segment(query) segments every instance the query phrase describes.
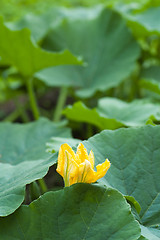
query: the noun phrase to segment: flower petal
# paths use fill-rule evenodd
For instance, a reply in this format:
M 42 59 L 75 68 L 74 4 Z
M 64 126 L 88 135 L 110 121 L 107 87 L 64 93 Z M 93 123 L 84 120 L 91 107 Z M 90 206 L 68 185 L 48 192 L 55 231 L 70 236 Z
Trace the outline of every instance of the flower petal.
M 85 162 L 83 161 L 88 160 L 88 154 L 86 149 L 82 143 L 81 142 L 78 146 L 77 150 L 76 155 L 79 160 L 79 164 Z
M 95 177 L 95 181 L 96 181 L 104 176 L 110 167 L 110 165 L 111 165 L 109 160 L 107 158 L 106 161 L 101 164 L 100 164 L 96 166 L 97 172 L 94 173 L 96 173 Z
M 64 177 L 65 186 L 69 186 L 72 185 L 72 184 L 77 182 L 78 174 L 78 165 L 71 155 L 67 150 L 65 150 L 65 154 L 64 169 L 64 175 L 63 179 Z
M 78 182 L 91 183 L 96 182 L 98 179 L 103 177 L 106 173 L 110 166 L 110 163 L 108 159 L 103 163 L 96 166 L 97 170 L 97 172 L 94 171 L 94 155 L 91 149 L 89 156 L 86 149 L 82 143 L 78 146 L 76 154 L 74 152 L 71 147 L 67 144 L 63 144 L 60 148 L 58 157 L 58 161 L 57 172 L 63 177 L 65 184 L 66 187 Z
M 66 151 L 71 155 L 72 159 L 76 160 L 75 159 L 76 157 L 74 152 L 71 147 L 67 144 L 66 143 L 62 145 L 61 146 L 59 152 L 58 159 L 58 163 L 56 171 L 63 177 L 64 177 L 64 167 L 66 159 L 65 156 L 65 151 Z
M 94 155 L 92 149 L 89 154 L 89 159 L 88 159 L 91 164 L 91 165 L 94 170 Z
M 82 163 L 79 165 L 79 169 L 78 176 L 79 174 L 78 181 L 78 182 L 82 182 L 89 183 L 93 182 L 95 177 L 95 173 L 92 167 L 90 162 L 88 160 L 84 160 L 86 161 Z

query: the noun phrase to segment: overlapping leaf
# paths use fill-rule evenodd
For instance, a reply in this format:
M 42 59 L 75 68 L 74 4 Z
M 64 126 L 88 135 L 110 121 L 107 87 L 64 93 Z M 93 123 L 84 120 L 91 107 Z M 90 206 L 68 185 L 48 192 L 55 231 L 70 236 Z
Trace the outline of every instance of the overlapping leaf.
M 65 109 L 63 110 L 63 114 L 70 120 L 81 122 L 84 122 L 92 124 L 96 126 L 100 129 L 114 129 L 119 128 L 125 126 L 120 122 L 119 122 L 115 119 L 102 115 L 99 113 L 98 112 L 96 108 L 92 109 L 87 108 L 82 102 L 78 102 L 73 105 L 74 106 L 69 106 Z
M 127 19 L 129 20 L 129 24 L 132 29 L 137 36 L 138 37 L 144 37 L 152 34 L 160 34 L 160 26 L 159 22 L 160 18 L 160 7 L 153 7 L 141 12 L 142 13 L 134 14 L 130 15 L 132 14 L 127 15 Z
M 43 47 L 48 50 L 60 50 L 67 48 L 75 54 L 81 55 L 86 63 L 86 67 L 63 66 L 59 66 L 41 71 L 34 76 L 44 81 L 48 86 L 71 86 L 81 88 L 75 93 L 81 97 L 88 97 L 93 95 L 97 91 L 104 91 L 118 85 L 127 77 L 131 74 L 135 66 L 135 62 L 139 55 L 139 48 L 125 24 L 124 20 L 116 13 L 108 9 L 100 7 L 96 7 L 87 9 L 83 8 L 79 9 L 73 9 L 72 12 L 71 17 L 68 17 L 52 30 L 44 40 Z
M 8 21 L 7 26 L 13 30 L 20 30 L 24 28 L 28 28 L 31 32 L 31 37 L 37 42 L 41 41 L 46 35 L 50 30 L 50 29 L 61 21 L 61 19 L 65 17 L 65 11 L 63 11 L 63 8 L 62 8 L 55 7 L 41 15 L 37 15 L 33 14 L 30 13 L 26 15 L 18 21 L 16 22 L 9 22 Z
M 60 151 L 59 150 L 61 145 L 65 143 L 69 144 L 71 146 L 75 146 L 75 145 L 80 143 L 81 141 L 81 140 L 73 138 L 66 138 L 62 137 L 64 138 L 58 137 L 52 137 L 50 142 L 46 143 L 47 151 L 52 153 Z
M 0 22 L 0 56 L 2 59 L 2 63 L 8 64 L 13 66 L 16 67 L 21 74 L 26 77 L 30 77 L 31 76 L 36 72 L 44 68 L 51 66 L 55 66 L 65 64 L 81 64 L 81 61 L 71 54 L 68 50 L 64 50 L 63 52 L 51 52 L 45 51 L 43 50 L 32 42 L 30 36 L 30 31 L 27 29 L 25 29 L 14 31 L 5 26 L 1 17 Z
M 23 202 L 25 193 L 25 185 L 30 183 L 35 180 L 43 177 L 47 173 L 49 166 L 55 164 L 56 158 L 50 156 L 45 150 L 45 145 L 48 140 L 53 136 L 67 137 L 71 137 L 69 129 L 63 128 L 45 119 L 42 119 L 36 122 L 23 125 L 19 124 L 3 123 L 0 124 L 0 216 L 5 216 L 15 211 L 20 205 Z
M 136 100 L 130 103 L 127 103 L 121 100 L 113 98 L 103 98 L 98 101 L 98 106 L 94 109 L 90 109 L 85 106 L 82 102 L 77 102 L 72 106 L 68 106 L 63 112 L 66 117 L 71 120 L 82 122 L 86 122 L 94 125 L 101 129 L 114 129 L 119 128 L 125 126 L 141 126 L 146 124 L 149 119 L 160 119 L 160 106 L 144 100 Z
M 149 240 L 159 240 L 160 238 L 160 232 L 159 230 L 155 228 L 145 227 L 141 225 L 141 233 L 143 237 L 142 239 Z
M 41 239 L 71 240 L 90 239 L 100 240 L 103 239 L 120 239 L 135 240 L 139 238 L 140 234 L 140 229 L 138 224 L 131 213 L 129 206 L 121 194 L 115 190 L 87 184 L 78 184 L 59 191 L 47 193 L 37 200 L 33 202 L 28 206 L 23 206 L 12 215 L 6 218 L 0 218 L 1 237 L 5 240 L 12 239 L 18 239 L 24 240 L 34 239 L 32 240 Z

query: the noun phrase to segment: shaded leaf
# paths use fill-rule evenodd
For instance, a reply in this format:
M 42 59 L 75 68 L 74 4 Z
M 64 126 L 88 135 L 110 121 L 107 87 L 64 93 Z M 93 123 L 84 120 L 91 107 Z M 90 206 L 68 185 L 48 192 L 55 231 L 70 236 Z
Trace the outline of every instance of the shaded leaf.
M 140 205 L 139 204 L 135 199 L 134 197 L 130 196 L 125 196 L 126 200 L 134 206 L 138 214 L 140 213 L 141 209 Z
M 146 68 L 142 68 L 141 75 L 142 78 L 151 79 L 153 79 L 160 82 L 160 66 L 158 65 L 154 66 L 153 66 Z

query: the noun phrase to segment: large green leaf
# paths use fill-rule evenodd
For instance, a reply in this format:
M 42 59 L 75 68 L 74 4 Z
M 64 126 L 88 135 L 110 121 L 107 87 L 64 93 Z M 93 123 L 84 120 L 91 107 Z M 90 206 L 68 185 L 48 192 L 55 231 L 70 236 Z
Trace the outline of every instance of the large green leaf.
M 15 165 L 24 161 L 36 160 L 45 158 L 51 156 L 45 151 L 46 147 L 46 143 L 50 140 L 50 138 L 54 136 L 65 137 L 71 137 L 70 129 L 61 127 L 57 124 L 55 124 L 46 119 L 40 119 L 40 120 L 32 123 L 24 124 L 1 123 L 0 124 L 0 159 L 1 163 L 7 163 Z
M 86 141 L 84 143 L 88 150 L 92 149 L 95 154 L 95 158 L 96 164 L 103 162 L 107 157 L 111 162 L 111 168 L 105 176 L 101 181 L 104 183 L 117 189 L 124 194 L 128 196 L 133 196 L 139 203 L 141 207 L 140 217 L 141 223 L 148 227 L 153 226 L 160 225 L 160 184 L 159 186 L 160 178 L 160 158 L 159 160 L 160 152 L 160 126 L 152 126 L 148 125 L 148 126 L 136 128 L 126 129 L 121 129 L 114 131 L 106 130 L 98 134 Z
M 41 15 L 36 15 L 32 13 L 29 13 L 23 17 L 19 20 L 15 22 L 7 22 L 6 25 L 13 30 L 20 30 L 24 28 L 28 28 L 31 32 L 31 37 L 37 42 L 39 42 L 43 40 L 43 39 L 51 29 L 57 25 L 63 19 L 67 17 L 77 18 L 77 14 L 74 14 L 74 13 L 73 9 L 67 9 L 63 7 L 61 7 L 55 6 L 57 7 L 52 7 L 52 8 Z
M 85 239 L 92 240 L 111 239 L 115 240 L 119 239 L 135 240 L 139 238 L 140 234 L 140 229 L 138 224 L 131 213 L 129 205 L 126 202 L 123 196 L 117 191 L 113 189 L 90 185 L 88 184 L 77 184 L 59 191 L 47 193 L 37 200 L 33 202 L 28 206 L 23 206 L 12 215 L 6 218 L 0 218 L 1 237 L 5 240 L 12 239 L 28 240 L 31 239 L 35 240 L 37 239 L 42 240 L 46 239 L 67 240 L 75 240 Z
M 79 60 L 74 56 L 67 50 L 66 50 L 62 52 L 50 52 L 42 50 L 41 48 L 36 45 L 31 41 L 30 32 L 28 29 L 25 29 L 14 31 L 7 27 L 5 25 L 2 20 L 2 18 L 0 18 L 0 55 L 2 59 L 2 63 L 9 64 L 16 67 L 20 73 L 26 77 L 30 77 L 31 76 L 36 72 L 44 68 L 51 66 L 55 66 L 65 64 L 81 64 L 81 61 Z
M 104 98 L 99 100 L 97 108 L 91 109 L 87 108 L 82 102 L 77 102 L 72 106 L 68 106 L 63 112 L 66 117 L 71 120 L 82 122 L 86 122 L 94 125 L 101 129 L 114 129 L 119 128 L 125 126 L 141 126 L 146 124 L 149 119 L 155 119 L 160 120 L 160 106 L 144 100 L 136 100 L 130 103 L 127 103 L 121 100 L 114 98 Z
M 67 48 L 75 54 L 81 55 L 86 63 L 86 67 L 64 66 L 60 66 L 43 70 L 35 74 L 35 76 L 43 81 L 50 86 L 66 86 L 79 87 L 80 89 L 76 91 L 76 94 L 81 97 L 88 97 L 92 95 L 97 91 L 104 91 L 118 85 L 127 77 L 131 74 L 135 66 L 135 62 L 139 55 L 140 50 L 139 47 L 133 38 L 130 32 L 127 28 L 123 19 L 117 13 L 103 7 L 96 7 L 92 8 L 87 8 L 73 9 L 71 14 L 64 19 L 60 24 L 53 28 L 53 29 L 44 40 L 43 47 L 48 50 L 60 50 Z
M 23 125 L 21 124 L 1 123 L 0 126 L 0 178 L 1 182 L 0 187 L 0 216 L 5 216 L 15 211 L 20 205 L 23 202 L 25 193 L 25 185 L 30 183 L 37 179 L 42 178 L 47 172 L 49 167 L 56 162 L 56 158 L 50 156 L 50 154 L 45 151 L 45 144 L 52 136 L 71 137 L 69 129 L 63 128 L 45 119 L 42 119 L 36 122 Z

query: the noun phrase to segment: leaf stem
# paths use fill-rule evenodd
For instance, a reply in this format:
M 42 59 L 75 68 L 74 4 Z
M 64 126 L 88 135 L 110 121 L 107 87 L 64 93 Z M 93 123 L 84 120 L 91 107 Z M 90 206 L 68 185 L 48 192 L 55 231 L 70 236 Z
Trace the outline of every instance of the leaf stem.
M 30 120 L 26 112 L 26 109 L 24 105 L 23 107 L 21 103 L 19 103 L 19 99 L 16 98 L 15 100 L 15 104 L 17 108 L 18 109 L 20 114 L 23 121 L 24 122 L 29 122 Z
M 87 124 L 86 135 L 86 139 L 91 138 L 89 137 L 93 136 L 93 128 L 91 124 Z
M 30 196 L 32 201 L 38 198 L 41 194 L 40 187 L 36 181 L 32 182 L 29 186 L 29 188 Z
M 19 109 L 17 109 L 2 120 L 5 122 L 8 122 L 6 121 L 12 122 L 18 118 L 20 114 Z
M 36 98 L 34 91 L 33 84 L 33 78 L 29 78 L 29 80 L 28 78 L 26 82 L 27 86 L 27 90 L 29 95 L 30 103 L 33 115 L 35 120 L 38 120 L 40 115 L 39 112 L 39 111 Z
M 60 89 L 60 93 L 59 95 L 57 104 L 54 114 L 53 121 L 58 122 L 60 119 L 62 114 L 62 110 L 66 101 L 66 100 L 68 93 L 68 89 L 67 87 L 63 87 Z
M 38 179 L 38 182 L 40 186 L 42 193 L 44 193 L 48 191 L 48 189 L 44 179 Z

